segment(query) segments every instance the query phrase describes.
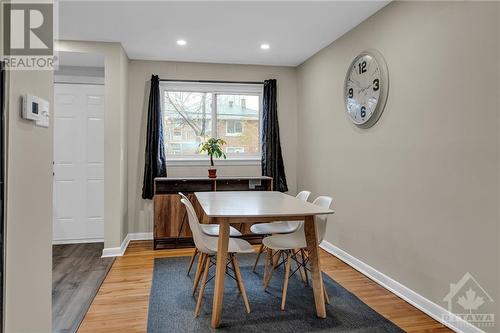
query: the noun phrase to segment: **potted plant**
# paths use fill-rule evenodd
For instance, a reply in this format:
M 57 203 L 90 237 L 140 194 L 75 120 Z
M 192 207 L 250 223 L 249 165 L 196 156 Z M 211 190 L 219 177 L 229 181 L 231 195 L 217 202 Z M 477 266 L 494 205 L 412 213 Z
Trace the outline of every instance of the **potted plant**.
M 224 157 L 222 158 L 226 159 L 226 154 L 222 151 L 221 147 L 226 143 L 224 140 L 220 139 L 213 138 L 209 138 L 208 140 L 200 144 L 199 148 L 199 152 L 206 152 L 210 158 L 210 164 L 211 166 L 208 171 L 209 175 L 209 178 L 216 178 L 216 171 L 218 171 L 214 168 L 214 164 L 213 157 L 219 158 Z

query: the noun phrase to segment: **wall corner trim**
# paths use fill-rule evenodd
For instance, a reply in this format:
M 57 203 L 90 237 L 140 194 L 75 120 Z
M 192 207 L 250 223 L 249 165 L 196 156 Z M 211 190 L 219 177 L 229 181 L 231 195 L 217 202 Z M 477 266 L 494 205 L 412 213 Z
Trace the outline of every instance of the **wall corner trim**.
M 320 247 L 341 260 L 378 284 L 404 300 L 425 313 L 434 319 L 456 332 L 463 333 L 483 333 L 485 332 L 473 325 L 439 305 L 438 305 L 379 271 L 323 239 Z
M 52 240 L 52 245 L 72 244 L 87 243 L 93 243 L 104 242 L 104 238 L 87 238 L 83 239 L 72 239 L 56 240 Z
M 129 233 L 122 242 L 120 246 L 121 247 L 105 248 L 103 250 L 101 258 L 102 257 L 112 257 L 123 256 L 130 242 L 130 241 L 137 240 L 149 240 L 153 239 L 153 235 L 150 231 L 150 233 Z

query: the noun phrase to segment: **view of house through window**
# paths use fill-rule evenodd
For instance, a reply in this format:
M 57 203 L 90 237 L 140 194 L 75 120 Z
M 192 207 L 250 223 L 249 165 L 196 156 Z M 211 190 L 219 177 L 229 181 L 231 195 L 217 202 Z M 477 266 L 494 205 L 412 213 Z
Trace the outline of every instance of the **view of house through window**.
M 166 84 L 162 88 L 165 141 L 167 159 L 175 160 L 196 159 L 205 159 L 207 155 L 198 153 L 199 144 L 210 137 L 221 138 L 227 142 L 223 147 L 228 159 L 260 159 L 260 137 L 261 91 L 253 85 L 246 91 L 242 85 L 238 85 L 237 89 L 232 89 L 231 85 L 221 86 L 217 85 L 215 90 L 210 89 L 210 85 L 202 84 L 198 87 L 192 84 L 186 87 Z

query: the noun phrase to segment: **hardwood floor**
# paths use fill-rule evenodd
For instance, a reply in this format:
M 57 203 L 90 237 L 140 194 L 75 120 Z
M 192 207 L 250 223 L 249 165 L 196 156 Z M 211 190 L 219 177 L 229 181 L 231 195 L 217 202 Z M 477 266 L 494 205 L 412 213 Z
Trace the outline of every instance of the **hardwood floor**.
M 53 333 L 72 333 L 76 332 L 91 303 L 113 262 L 113 258 L 101 258 L 103 247 L 103 243 L 88 243 L 84 244 L 53 245 L 52 320 Z
M 78 331 L 79 333 L 90 332 L 146 332 L 149 295 L 151 284 L 154 258 L 192 255 L 192 249 L 159 250 L 152 250 L 152 241 L 137 241 L 131 242 L 124 256 L 116 259 L 84 319 Z M 324 273 L 325 272 L 375 310 L 408 332 L 452 332 L 452 331 L 380 286 L 327 252 L 321 251 L 320 259 Z

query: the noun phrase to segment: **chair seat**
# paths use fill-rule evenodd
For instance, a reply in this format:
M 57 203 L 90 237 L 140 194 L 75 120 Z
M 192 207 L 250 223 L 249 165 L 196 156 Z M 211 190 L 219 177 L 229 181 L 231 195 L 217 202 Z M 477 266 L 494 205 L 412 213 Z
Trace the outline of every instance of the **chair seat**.
M 229 238 L 228 253 L 251 253 L 255 252 L 252 246 L 248 241 L 238 238 Z M 209 250 L 207 254 L 211 255 L 215 255 L 217 253 L 218 245 L 218 237 L 209 236 L 205 238 L 207 250 Z M 205 252 L 207 251 L 202 251 Z
M 219 234 L 219 224 L 200 224 L 200 226 L 204 234 L 211 236 L 217 237 Z M 241 237 L 242 235 L 238 230 L 233 227 L 230 226 L 230 237 Z
M 250 229 L 252 233 L 261 235 L 284 234 L 291 233 L 295 231 L 300 225 L 301 221 L 278 221 L 280 222 L 263 223 L 253 224 Z
M 306 241 L 304 233 L 296 233 L 292 234 L 288 234 L 269 236 L 264 238 L 262 242 L 263 242 L 264 246 L 270 249 L 275 250 L 284 250 L 306 248 L 307 246 Z

